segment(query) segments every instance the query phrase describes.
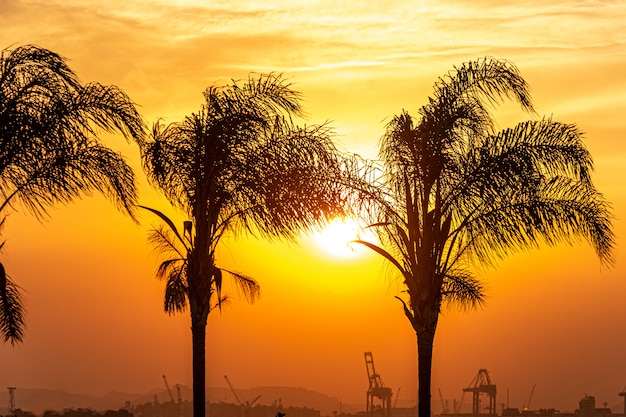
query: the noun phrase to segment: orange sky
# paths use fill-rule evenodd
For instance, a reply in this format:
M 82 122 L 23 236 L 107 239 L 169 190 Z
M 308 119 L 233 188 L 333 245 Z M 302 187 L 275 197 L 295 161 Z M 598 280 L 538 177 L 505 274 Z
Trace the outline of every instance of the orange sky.
M 67 56 L 83 80 L 119 85 L 137 102 L 149 125 L 160 117 L 174 122 L 200 107 L 204 87 L 253 72 L 284 71 L 304 95 L 308 124 L 331 120 L 342 148 L 373 157 L 386 120 L 404 108 L 415 114 L 432 90 L 433 82 L 456 64 L 487 55 L 514 61 L 532 87 L 537 113 L 580 125 L 596 163 L 595 183 L 613 204 L 618 242 L 616 269 L 603 271 L 588 246 L 548 248 L 511 257 L 482 274 L 490 288 L 488 304 L 480 311 L 446 313 L 441 319 L 435 344 L 433 387 L 434 411 L 439 410 L 438 387 L 447 399 L 459 398 L 480 367 L 488 369 L 499 390 L 499 402 L 505 402 L 508 388 L 512 407 L 522 407 L 535 383 L 533 406 L 573 410 L 584 393 L 621 411 L 623 398 L 616 396 L 626 384 L 626 274 L 623 245 L 626 211 L 626 3 L 608 0 L 536 1 L 373 1 L 367 6 L 339 0 L 253 2 L 209 1 L 4 0 L 0 2 L 0 49 L 32 42 Z M 162 284 L 153 278 L 157 260 L 145 241 L 153 219 L 145 215 L 138 227 L 98 195 L 52 211 L 52 218 L 42 224 L 24 213 L 12 213 L 2 234 L 8 240 L 1 258 L 13 278 L 28 291 L 28 329 L 23 346 L 0 346 L 0 387 L 49 388 L 98 395 L 111 390 L 137 392 L 162 387 L 162 373 L 173 383 L 191 384 L 189 320 L 186 315 L 170 317 L 162 312 Z M 239 300 L 209 318 L 207 385 L 225 387 L 224 374 L 240 389 L 262 385 L 307 387 L 363 406 L 367 384 L 363 351 L 373 351 L 377 370 L 395 393 L 400 386 L 400 402 L 416 398 L 416 339 L 394 296 L 400 289 L 381 261 L 372 255 L 343 259 L 331 258 L 310 240 L 296 246 L 242 239 L 228 242 L 220 257 L 225 266 L 255 276 L 262 285 L 262 299 L 252 307 Z M 126 153 L 142 181 L 141 202 L 172 213 L 145 183 L 135 147 L 113 137 L 106 143 Z M 528 117 L 511 105 L 496 114 L 502 128 Z

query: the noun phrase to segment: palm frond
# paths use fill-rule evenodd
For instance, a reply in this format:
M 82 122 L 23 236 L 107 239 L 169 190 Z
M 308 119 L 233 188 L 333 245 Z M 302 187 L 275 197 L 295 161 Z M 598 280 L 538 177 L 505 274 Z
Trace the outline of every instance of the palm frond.
M 183 312 L 187 309 L 188 289 L 186 280 L 185 265 L 178 265 L 170 269 L 167 278 L 164 301 L 164 311 L 171 315 L 176 313 Z
M 587 180 L 579 181 L 566 177 L 557 176 L 549 179 L 542 179 L 532 188 L 532 192 L 520 188 L 514 192 L 507 192 L 505 187 L 501 189 L 500 195 L 482 201 L 481 205 L 464 221 L 462 228 L 457 228 L 457 232 L 464 235 L 463 242 L 478 259 L 489 262 L 495 257 L 502 257 L 511 252 L 531 247 L 536 247 L 541 243 L 552 245 L 563 243 L 571 244 L 580 240 L 587 240 L 594 249 L 602 263 L 609 266 L 614 263 L 613 252 L 615 238 L 612 228 L 612 216 L 610 206 L 603 197 Z
M 221 271 L 226 272 L 234 278 L 234 282 L 235 286 L 239 291 L 240 293 L 248 302 L 253 303 L 260 297 L 260 286 L 257 281 L 250 277 L 241 273 L 225 269 L 221 269 Z
M 223 276 L 222 271 L 220 268 L 214 267 L 213 270 L 213 280 L 215 287 L 217 295 L 217 306 L 221 311 L 223 296 L 222 298 L 222 294 Z
M 182 258 L 173 258 L 164 260 L 160 263 L 156 274 L 158 279 L 169 279 L 169 276 L 173 273 L 178 274 L 180 269 L 184 267 L 180 264 L 186 264 L 186 259 Z
M 0 333 L 5 343 L 9 342 L 13 345 L 23 341 L 25 326 L 25 311 L 23 302 L 23 298 L 20 292 L 20 288 L 14 283 L 10 279 L 6 273 L 4 266 L 0 262 Z
M 183 237 L 179 232 L 173 221 L 170 218 L 160 211 L 146 206 L 139 205 L 138 207 L 153 213 L 157 216 L 167 225 L 169 229 L 174 235 L 183 247 L 188 250 L 187 244 Z M 176 245 L 168 238 L 163 230 L 159 229 L 159 235 L 162 236 L 167 243 L 167 247 L 176 248 Z M 183 252 L 176 250 L 181 256 L 184 256 Z M 159 243 L 158 240 L 158 235 L 157 240 L 155 243 Z
M 9 51 L 3 50 L 0 60 L 0 186 L 4 200 L 3 207 L 20 204 L 40 219 L 46 216 L 48 208 L 54 204 L 67 202 L 91 191 L 101 192 L 134 218 L 133 207 L 136 200 L 136 190 L 132 171 L 122 156 L 107 149 L 98 140 L 98 127 L 111 132 L 117 131 L 142 143 L 144 134 L 144 123 L 130 99 L 118 87 L 95 84 L 81 85 L 75 73 L 67 65 L 64 57 L 31 44 Z
M 232 302 L 231 298 L 225 295 L 224 295 L 220 297 L 219 296 L 215 303 L 211 305 L 210 310 L 211 311 L 212 311 L 217 308 L 220 312 L 222 311 L 222 307 L 227 306 Z
M 467 271 L 457 269 L 445 275 L 441 291 L 443 302 L 450 306 L 465 309 L 475 308 L 481 306 L 485 301 L 485 295 L 484 286 L 480 281 Z
M 529 86 L 520 73 L 517 67 L 509 61 L 490 57 L 485 57 L 473 61 L 469 61 L 454 69 L 436 83 L 434 95 L 436 99 L 448 94 L 458 97 L 474 97 L 482 95 L 493 104 L 500 104 L 504 98 L 513 99 L 519 103 L 525 111 L 534 112 Z
M 135 105 L 127 95 L 120 89 L 116 86 L 103 85 L 99 83 L 93 82 L 85 85 L 78 90 L 77 99 L 77 106 L 81 111 L 86 119 L 90 121 L 98 127 L 110 132 L 120 131 L 127 140 L 131 138 L 140 146 L 144 143 L 146 135 L 146 126 Z M 84 126 L 89 127 L 90 123 L 84 122 Z M 93 134 L 97 133 L 91 129 L 90 130 Z
M 400 262 L 396 260 L 394 256 L 384 249 L 370 242 L 365 241 L 361 240 L 353 240 L 351 242 L 360 244 L 372 250 L 382 256 L 394 266 L 398 269 L 399 272 L 405 275 L 407 272 Z

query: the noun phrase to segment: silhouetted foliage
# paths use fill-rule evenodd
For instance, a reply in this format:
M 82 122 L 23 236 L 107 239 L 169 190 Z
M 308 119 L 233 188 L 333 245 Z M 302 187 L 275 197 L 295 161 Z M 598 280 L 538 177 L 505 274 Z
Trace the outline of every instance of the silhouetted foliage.
M 0 226 L 4 221 L 8 209 L 24 208 L 40 220 L 46 216 L 49 207 L 59 203 L 65 203 L 92 191 L 98 191 L 108 197 L 121 209 L 132 215 L 137 195 L 132 171 L 121 155 L 103 146 L 97 138 L 98 130 L 109 132 L 119 131 L 127 138 L 142 143 L 144 136 L 144 125 L 132 102 L 119 88 L 95 83 L 81 84 L 76 74 L 68 67 L 65 58 L 48 50 L 31 44 L 11 50 L 3 50 L 0 55 Z M 24 325 L 24 310 L 18 288 L 2 269 L 0 276 L 0 329 L 3 339 L 13 344 L 22 340 Z
M 61 415 L 58 411 L 52 410 L 45 410 L 42 415 L 42 417 L 61 417 Z
M 180 231 L 171 219 L 160 211 L 145 207 L 160 218 L 163 225 L 150 234 L 150 243 L 167 257 L 159 266 L 157 276 L 166 281 L 164 308 L 170 314 L 190 309 L 192 325 L 194 416 L 205 417 L 205 339 L 208 314 L 216 307 L 221 307 L 227 299 L 222 290 L 225 276 L 232 278 L 242 295 L 252 303 L 259 295 L 259 284 L 249 276 L 219 267 L 215 253 L 223 236 L 246 232 L 270 238 L 296 239 L 300 230 L 314 228 L 343 213 L 344 191 L 333 179 L 342 172 L 341 160 L 330 138 L 329 128 L 322 126 L 297 127 L 291 119 L 302 114 L 299 102 L 300 97 L 280 75 L 269 74 L 224 86 L 211 86 L 204 92 L 205 102 L 199 112 L 189 115 L 181 122 L 165 126 L 159 122 L 154 125 L 151 137 L 142 148 L 142 158 L 148 178 L 187 219 Z
M 527 84 L 511 62 L 487 58 L 466 63 L 439 79 L 427 104 L 419 108 L 417 120 L 404 111 L 391 120 L 381 141 L 379 154 L 382 166 L 377 174 L 373 168 L 365 171 L 371 176 L 377 175 L 375 184 L 379 189 L 381 198 L 372 200 L 372 191 L 360 200 L 371 216 L 372 225 L 379 233 L 381 245 L 360 241 L 390 262 L 400 274 L 408 299 L 398 297 L 417 336 L 418 350 L 418 416 L 430 417 L 430 385 L 433 341 L 442 304 L 472 307 L 481 304 L 484 298 L 483 287 L 471 268 L 477 263 L 490 264 L 514 251 L 537 246 L 542 242 L 552 245 L 562 242 L 571 243 L 582 239 L 591 243 L 603 264 L 612 264 L 613 235 L 608 204 L 591 182 L 592 158 L 583 143 L 581 131 L 574 125 L 561 123 L 548 119 L 527 121 L 497 133 L 489 107 L 509 97 L 519 103 L 523 110 L 534 112 Z
M 128 410 L 124 409 L 120 409 L 118 410 L 106 410 L 103 414 L 102 412 L 102 417 L 132 417 L 132 415 Z
M 13 410 L 13 415 L 16 417 L 36 417 L 34 413 L 17 408 Z
M 273 405 L 257 404 L 245 410 L 245 417 L 267 417 L 271 416 L 308 417 L 320 417 L 321 412 L 315 409 L 306 407 L 289 406 L 285 407 Z M 179 404 L 168 401 L 163 403 L 158 403 L 151 402 L 135 405 L 132 410 L 132 416 L 137 417 L 180 417 Z M 207 402 L 207 417 L 242 417 L 242 409 L 241 405 L 237 404 L 221 402 Z M 183 401 L 184 417 L 192 417 L 192 412 L 191 402 Z
M 45 410 L 42 415 L 42 417 L 132 417 L 132 415 L 129 411 L 125 409 L 113 410 L 107 410 L 103 412 L 99 412 L 93 409 L 89 408 L 67 408 L 60 412 L 53 410 Z M 28 413 L 33 417 L 32 413 Z M 20 416 L 16 414 L 16 417 L 20 417 Z

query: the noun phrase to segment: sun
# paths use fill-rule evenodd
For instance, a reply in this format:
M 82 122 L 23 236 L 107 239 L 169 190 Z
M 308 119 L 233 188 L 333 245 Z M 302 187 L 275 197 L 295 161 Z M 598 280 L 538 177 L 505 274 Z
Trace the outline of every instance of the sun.
M 366 253 L 372 251 L 361 244 L 353 242 L 355 240 L 362 240 L 376 244 L 377 240 L 374 232 L 368 229 L 365 229 L 352 219 L 346 219 L 336 218 L 327 225 L 321 232 L 317 233 L 313 236 L 313 240 L 322 251 L 337 258 L 352 258 L 362 256 Z

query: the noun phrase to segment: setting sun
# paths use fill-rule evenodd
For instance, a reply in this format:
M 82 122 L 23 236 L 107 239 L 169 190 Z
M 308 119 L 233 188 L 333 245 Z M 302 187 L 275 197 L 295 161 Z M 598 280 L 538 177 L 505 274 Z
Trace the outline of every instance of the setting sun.
M 352 219 L 345 219 L 337 218 L 328 224 L 324 230 L 312 237 L 314 241 L 324 252 L 339 258 L 350 258 L 360 256 L 370 250 L 360 244 L 353 241 L 358 239 L 374 243 L 376 243 L 377 239 L 374 232 L 368 229 L 365 229 Z

